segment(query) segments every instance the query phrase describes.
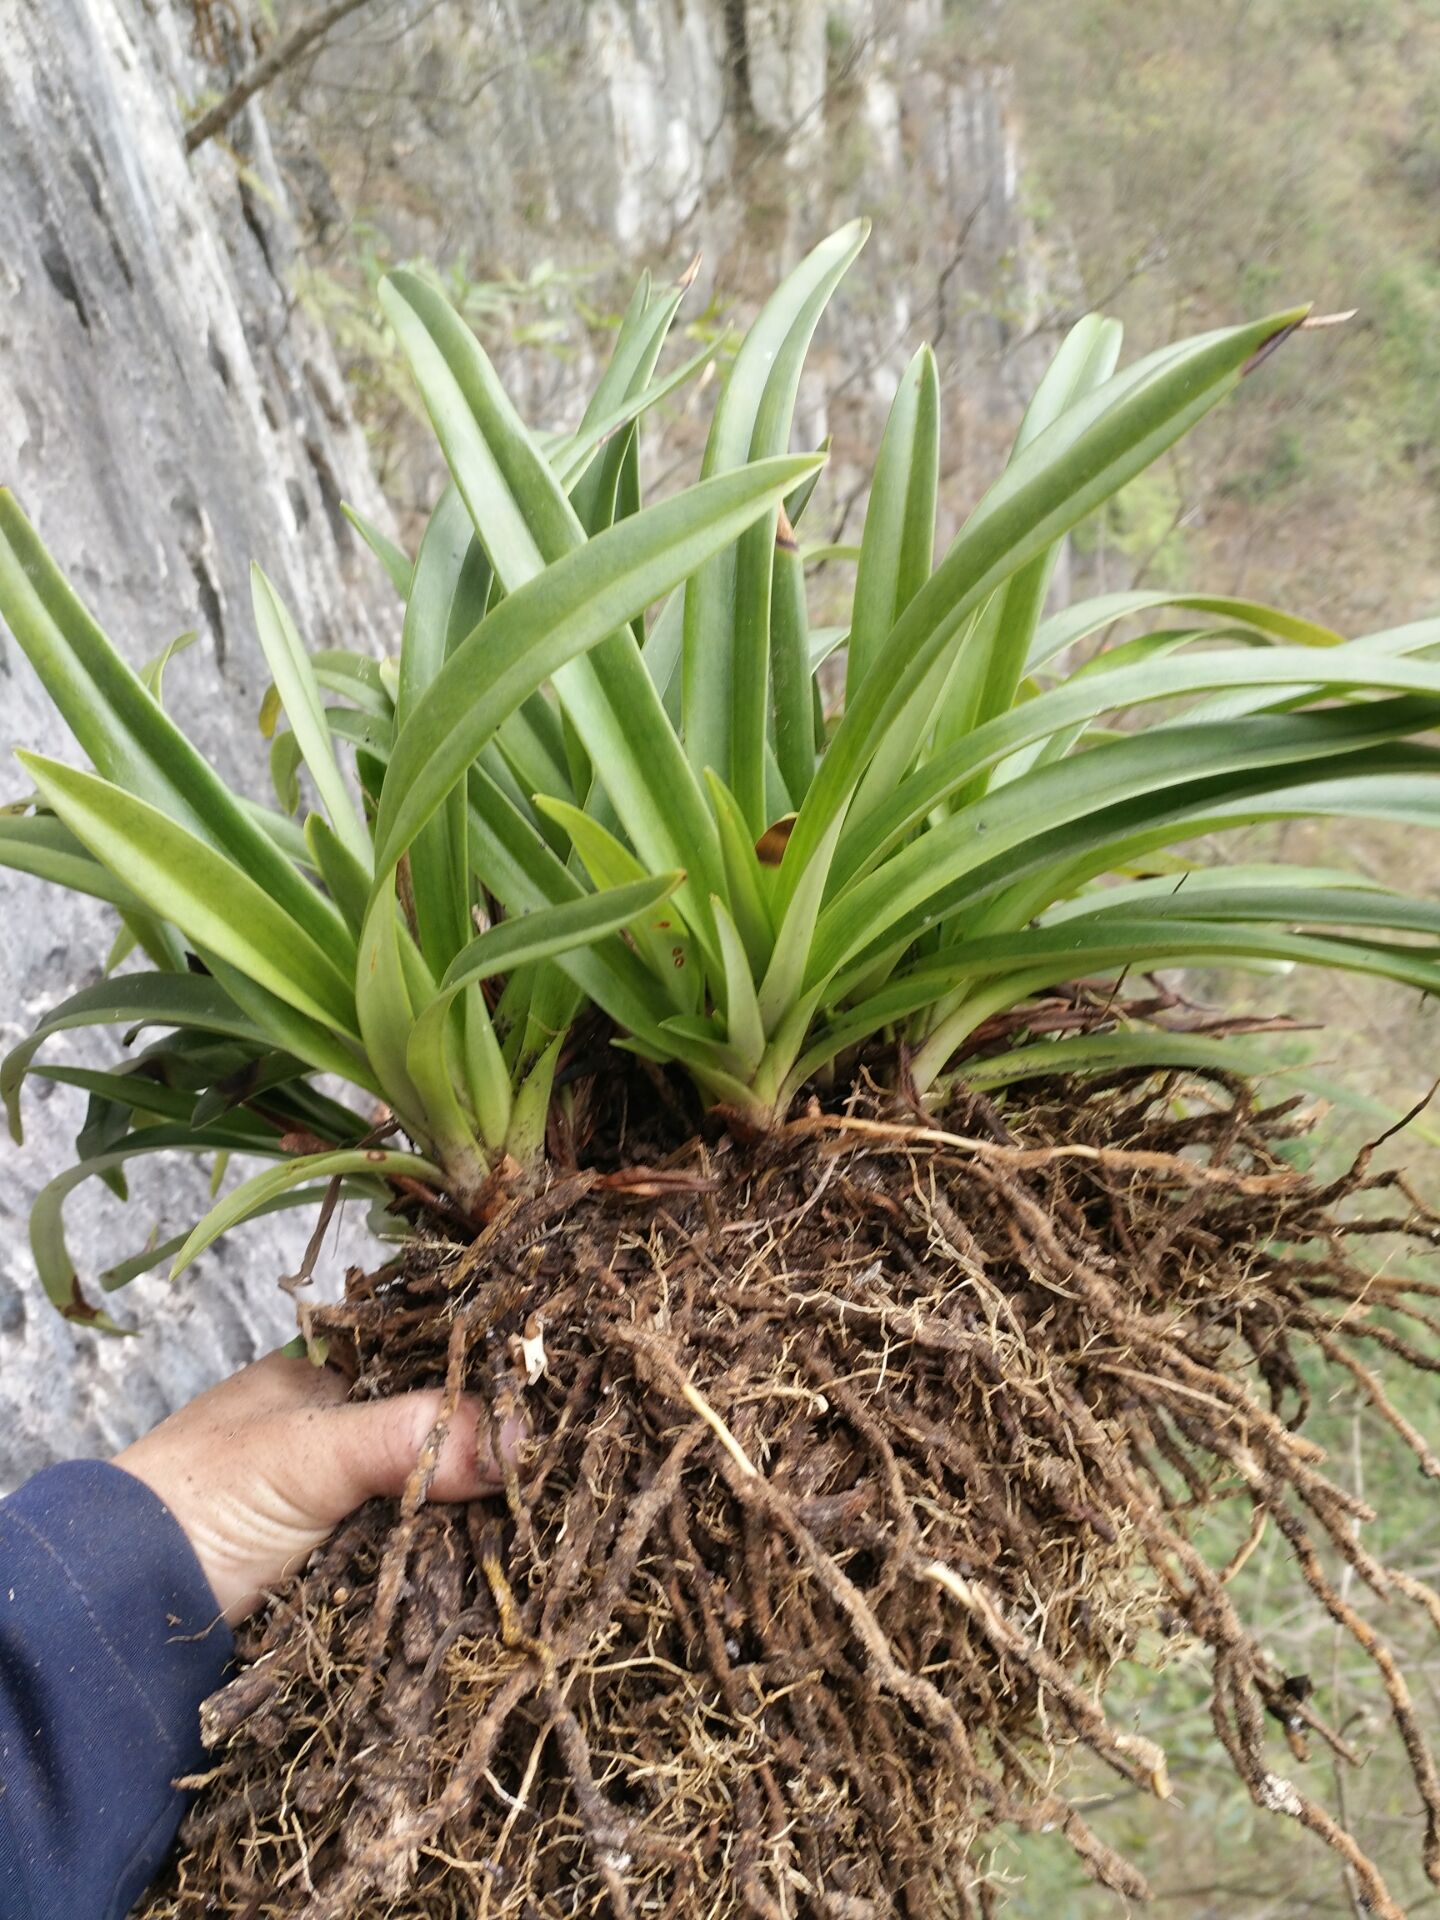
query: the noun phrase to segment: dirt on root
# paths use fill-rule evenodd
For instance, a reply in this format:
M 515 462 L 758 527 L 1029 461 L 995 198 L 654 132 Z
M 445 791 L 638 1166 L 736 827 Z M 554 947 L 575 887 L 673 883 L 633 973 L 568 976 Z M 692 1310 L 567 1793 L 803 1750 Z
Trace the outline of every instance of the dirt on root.
M 1440 1599 L 1365 1551 L 1362 1503 L 1328 1479 L 1303 1426 L 1316 1364 L 1357 1386 L 1434 1478 L 1440 1464 L 1382 1392 L 1377 1362 L 1425 1364 L 1439 1286 L 1375 1276 L 1363 1253 L 1382 1232 L 1434 1247 L 1440 1223 L 1393 1173 L 1312 1185 L 1282 1155 L 1302 1123 L 1290 1105 L 1255 1112 L 1241 1085 L 1152 1082 L 1054 1088 L 1004 1116 L 975 1101 L 936 1121 L 858 1098 L 752 1141 L 694 1142 L 648 1169 L 571 1172 L 502 1211 L 469 1245 L 432 1230 L 399 1264 L 351 1277 L 345 1302 L 313 1317 L 365 1395 L 431 1382 L 483 1394 L 496 1423 L 520 1408 L 531 1435 L 502 1498 L 449 1508 L 423 1501 L 445 1414 L 400 1503 L 374 1503 L 349 1522 L 241 1638 L 242 1672 L 203 1709 L 213 1764 L 144 1920 L 634 1916 L 704 1920 L 928 1920 L 996 1911 L 984 1843 L 999 1827 L 1057 1828 L 1102 1883 L 1140 1897 L 1144 1881 L 1060 1797 L 1066 1754 L 1081 1745 L 1146 1792 L 1168 1792 L 1161 1749 L 1103 1717 L 1103 1681 L 1118 1662 L 1201 1643 L 1212 1659 L 1214 1731 L 1257 1804 L 1300 1821 L 1345 1859 L 1374 1916 L 1401 1916 L 1376 1867 L 1305 1786 L 1294 1760 L 1308 1741 L 1356 1757 L 1235 1612 L 1228 1584 L 1267 1524 L 1283 1535 L 1316 1599 L 1374 1663 L 1423 1807 L 1426 1866 L 1440 1880 L 1440 1782 L 1398 1666 L 1328 1570 L 1347 1564 L 1375 1596 L 1402 1595 L 1440 1621 Z M 1222 1567 L 1196 1545 L 1201 1520 L 1224 1500 L 1249 1508 L 1247 1543 Z

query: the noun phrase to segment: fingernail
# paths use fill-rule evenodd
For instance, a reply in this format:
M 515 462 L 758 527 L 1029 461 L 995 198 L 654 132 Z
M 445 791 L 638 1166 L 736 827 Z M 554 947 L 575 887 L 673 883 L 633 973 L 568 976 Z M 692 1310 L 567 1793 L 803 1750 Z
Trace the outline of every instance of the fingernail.
M 502 1463 L 517 1465 L 522 1447 L 528 1437 L 528 1428 L 522 1416 L 513 1412 L 502 1418 L 497 1435 L 493 1425 L 482 1424 L 477 1430 L 476 1449 L 476 1468 L 481 1479 L 493 1485 L 502 1484 L 504 1475 Z M 499 1451 L 498 1460 L 494 1449 L 497 1443 Z

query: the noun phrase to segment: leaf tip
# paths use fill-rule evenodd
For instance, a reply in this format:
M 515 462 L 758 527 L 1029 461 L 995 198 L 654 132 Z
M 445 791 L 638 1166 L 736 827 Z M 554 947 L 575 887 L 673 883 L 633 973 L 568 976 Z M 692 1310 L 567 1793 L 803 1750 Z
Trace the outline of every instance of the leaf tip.
M 1311 307 L 1308 303 L 1304 306 L 1275 317 L 1272 330 L 1259 344 L 1240 368 L 1240 379 L 1249 376 L 1289 338 L 1303 326 L 1311 311 Z
M 777 820 L 768 827 L 755 844 L 755 852 L 762 866 L 777 867 L 781 864 L 798 816 L 792 813 Z

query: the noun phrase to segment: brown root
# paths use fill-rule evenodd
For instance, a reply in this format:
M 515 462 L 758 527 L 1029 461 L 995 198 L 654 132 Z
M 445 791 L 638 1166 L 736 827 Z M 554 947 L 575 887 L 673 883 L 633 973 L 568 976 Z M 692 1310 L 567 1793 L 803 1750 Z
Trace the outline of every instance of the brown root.
M 1117 1663 L 1197 1643 L 1211 1655 L 1215 1733 L 1256 1804 L 1298 1820 L 1341 1858 L 1373 1915 L 1402 1920 L 1378 1867 L 1292 1773 L 1311 1733 L 1342 1763 L 1356 1757 L 1307 1693 L 1294 1691 L 1239 1615 L 1232 1588 L 1267 1525 L 1285 1542 L 1315 1600 L 1374 1667 L 1425 1813 L 1425 1865 L 1440 1881 L 1440 1779 L 1398 1663 L 1331 1569 L 1440 1617 L 1440 1598 L 1373 1559 L 1358 1536 L 1369 1509 L 1325 1475 L 1319 1449 L 1297 1429 L 1308 1403 L 1301 1360 L 1335 1367 L 1430 1475 L 1437 1456 L 1353 1349 L 1362 1341 L 1425 1365 L 1413 1328 L 1433 1288 L 1369 1276 L 1347 1253 L 1358 1196 L 1385 1194 L 1387 1231 L 1433 1244 L 1436 1221 L 1397 1179 L 1368 1170 L 1317 1190 L 1272 1150 L 1298 1124 L 1290 1108 L 1256 1114 L 1240 1087 L 1198 1103 L 1131 1081 L 941 1128 L 878 1109 L 812 1112 L 759 1140 L 691 1148 L 643 1172 L 576 1173 L 496 1214 L 469 1246 L 433 1237 L 400 1266 L 352 1278 L 346 1303 L 311 1315 L 366 1395 L 440 1382 L 444 1408 L 402 1499 L 357 1515 L 246 1633 L 243 1672 L 204 1709 L 214 1764 L 146 1920 L 597 1915 L 777 1920 L 907 1920 L 998 1911 L 984 1865 L 987 1838 L 1003 1826 L 1060 1832 L 1101 1884 L 1140 1897 L 1145 1883 L 1056 1790 L 1067 1755 L 1084 1748 L 1144 1792 L 1169 1793 L 1162 1749 L 1105 1718 L 1103 1685 Z M 497 1422 L 521 1407 L 532 1437 L 502 1497 L 461 1510 L 426 1504 L 429 1477 L 460 1391 L 481 1392 Z M 1197 1521 L 1234 1498 L 1250 1525 L 1227 1563 L 1211 1566 L 1197 1544 Z

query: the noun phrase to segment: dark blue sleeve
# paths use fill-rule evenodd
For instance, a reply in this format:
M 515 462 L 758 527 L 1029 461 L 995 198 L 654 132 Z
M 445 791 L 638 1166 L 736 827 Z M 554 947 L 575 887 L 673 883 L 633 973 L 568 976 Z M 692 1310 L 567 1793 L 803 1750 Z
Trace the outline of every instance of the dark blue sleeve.
M 234 1643 L 191 1546 L 168 1509 L 141 1481 L 113 1465 L 86 1460 L 47 1468 L 0 1504 L 0 1920 L 121 1920 L 162 1863 L 187 1801 L 170 1782 L 207 1764 L 198 1733 L 198 1706 L 221 1683 Z

